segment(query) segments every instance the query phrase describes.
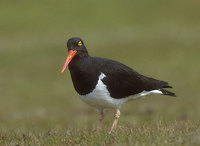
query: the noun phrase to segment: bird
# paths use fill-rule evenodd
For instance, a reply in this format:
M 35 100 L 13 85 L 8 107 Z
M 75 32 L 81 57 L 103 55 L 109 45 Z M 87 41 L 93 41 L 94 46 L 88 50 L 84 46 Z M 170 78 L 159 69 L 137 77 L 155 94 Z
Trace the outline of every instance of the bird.
M 117 61 L 105 58 L 95 57 L 90 56 L 82 39 L 78 37 L 72 37 L 67 41 L 68 55 L 66 60 L 61 71 L 62 74 L 68 66 L 70 72 L 73 85 L 76 91 L 82 100 L 91 106 L 97 108 L 99 115 L 99 122 L 98 127 L 101 128 L 103 123 L 104 117 L 104 113 L 106 109 L 114 109 L 114 119 L 109 133 L 111 133 L 116 126 L 120 115 L 120 109 L 123 104 L 131 100 L 140 98 L 147 95 L 154 94 L 168 95 L 169 96 L 176 97 L 175 93 L 166 90 L 166 88 L 173 88 L 167 82 L 148 77 L 141 74 L 137 72 L 131 68 Z

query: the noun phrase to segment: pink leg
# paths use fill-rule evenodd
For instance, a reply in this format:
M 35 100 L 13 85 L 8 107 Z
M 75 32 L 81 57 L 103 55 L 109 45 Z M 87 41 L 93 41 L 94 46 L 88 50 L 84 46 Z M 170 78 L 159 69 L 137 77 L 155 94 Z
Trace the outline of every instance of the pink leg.
M 114 116 L 114 120 L 110 131 L 109 134 L 111 134 L 111 133 L 116 126 L 119 118 L 120 116 L 120 110 L 118 109 L 116 109 Z
M 104 114 L 103 110 L 99 110 L 99 124 L 98 128 L 102 128 L 102 126 L 104 118 Z

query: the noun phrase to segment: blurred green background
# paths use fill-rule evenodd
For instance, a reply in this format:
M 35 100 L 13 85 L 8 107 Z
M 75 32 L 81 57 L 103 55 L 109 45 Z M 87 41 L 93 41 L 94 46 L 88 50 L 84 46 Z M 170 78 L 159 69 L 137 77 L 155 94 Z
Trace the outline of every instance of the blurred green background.
M 27 1 L 23 0 L 15 1 L 6 1 L 0 0 L 0 127 L 1 131 L 25 131 L 29 130 L 74 127 L 79 128 L 90 128 L 96 126 L 98 116 L 96 110 L 82 102 L 74 90 L 68 69 L 62 76 L 60 72 L 67 55 L 66 42 L 70 37 L 77 36 L 83 38 L 90 55 L 108 58 L 117 60 L 129 66 L 142 74 L 167 81 L 174 87 L 172 91 L 176 93 L 178 98 L 165 97 L 159 95 L 151 96 L 142 100 L 133 101 L 128 103 L 122 107 L 122 114 L 119 124 L 132 126 L 143 121 L 149 121 L 159 118 L 166 120 L 176 120 L 180 121 L 185 120 L 192 121 L 200 119 L 200 84 L 200 62 L 199 58 L 200 50 L 200 1 L 194 0 L 167 0 L 139 0 L 135 1 L 129 0 L 125 1 L 115 0 L 108 1 L 88 0 L 84 1 L 78 0 L 43 0 Z M 113 115 L 109 110 L 106 115 L 105 125 L 110 126 Z

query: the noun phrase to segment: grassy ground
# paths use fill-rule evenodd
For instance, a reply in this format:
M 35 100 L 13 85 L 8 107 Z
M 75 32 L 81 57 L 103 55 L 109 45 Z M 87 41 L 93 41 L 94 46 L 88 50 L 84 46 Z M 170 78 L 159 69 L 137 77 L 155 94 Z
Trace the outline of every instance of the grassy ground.
M 200 52 L 200 15 L 199 13 L 200 3 L 194 0 L 188 1 L 184 0 L 180 1 L 163 1 L 155 0 L 149 1 L 145 0 L 137 1 L 66 1 L 62 0 L 58 1 L 47 0 L 43 1 L 0 1 L 0 145 L 63 145 L 67 144 L 76 145 L 117 145 L 200 145 L 200 97 L 199 99 L 200 65 L 199 56 Z M 177 94 L 178 98 L 165 97 L 157 95 L 127 103 L 121 110 L 121 116 L 116 130 L 110 135 L 107 134 L 113 118 L 113 111 L 107 111 L 103 130 L 98 132 L 95 131 L 98 116 L 96 110 L 83 103 L 79 98 L 73 88 L 69 72 L 67 70 L 64 75 L 60 75 L 60 71 L 66 58 L 67 52 L 65 44 L 68 38 L 73 36 L 78 36 L 82 37 L 91 55 L 109 58 L 120 61 L 145 75 L 168 81 L 174 87 L 173 91 Z

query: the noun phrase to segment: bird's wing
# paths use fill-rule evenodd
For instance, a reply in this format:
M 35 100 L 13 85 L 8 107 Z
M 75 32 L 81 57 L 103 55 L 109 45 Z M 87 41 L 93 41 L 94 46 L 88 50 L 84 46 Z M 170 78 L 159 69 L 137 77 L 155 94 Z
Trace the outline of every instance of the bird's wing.
M 106 62 L 105 59 L 101 65 L 101 69 L 106 76 L 102 81 L 103 81 L 110 93 L 113 98 L 124 98 L 129 96 L 132 95 L 140 93 L 145 90 L 145 91 L 149 91 L 166 87 L 168 86 L 168 83 L 163 81 L 158 80 L 144 76 L 138 73 L 132 69 L 125 65 L 116 61 L 106 59 Z

